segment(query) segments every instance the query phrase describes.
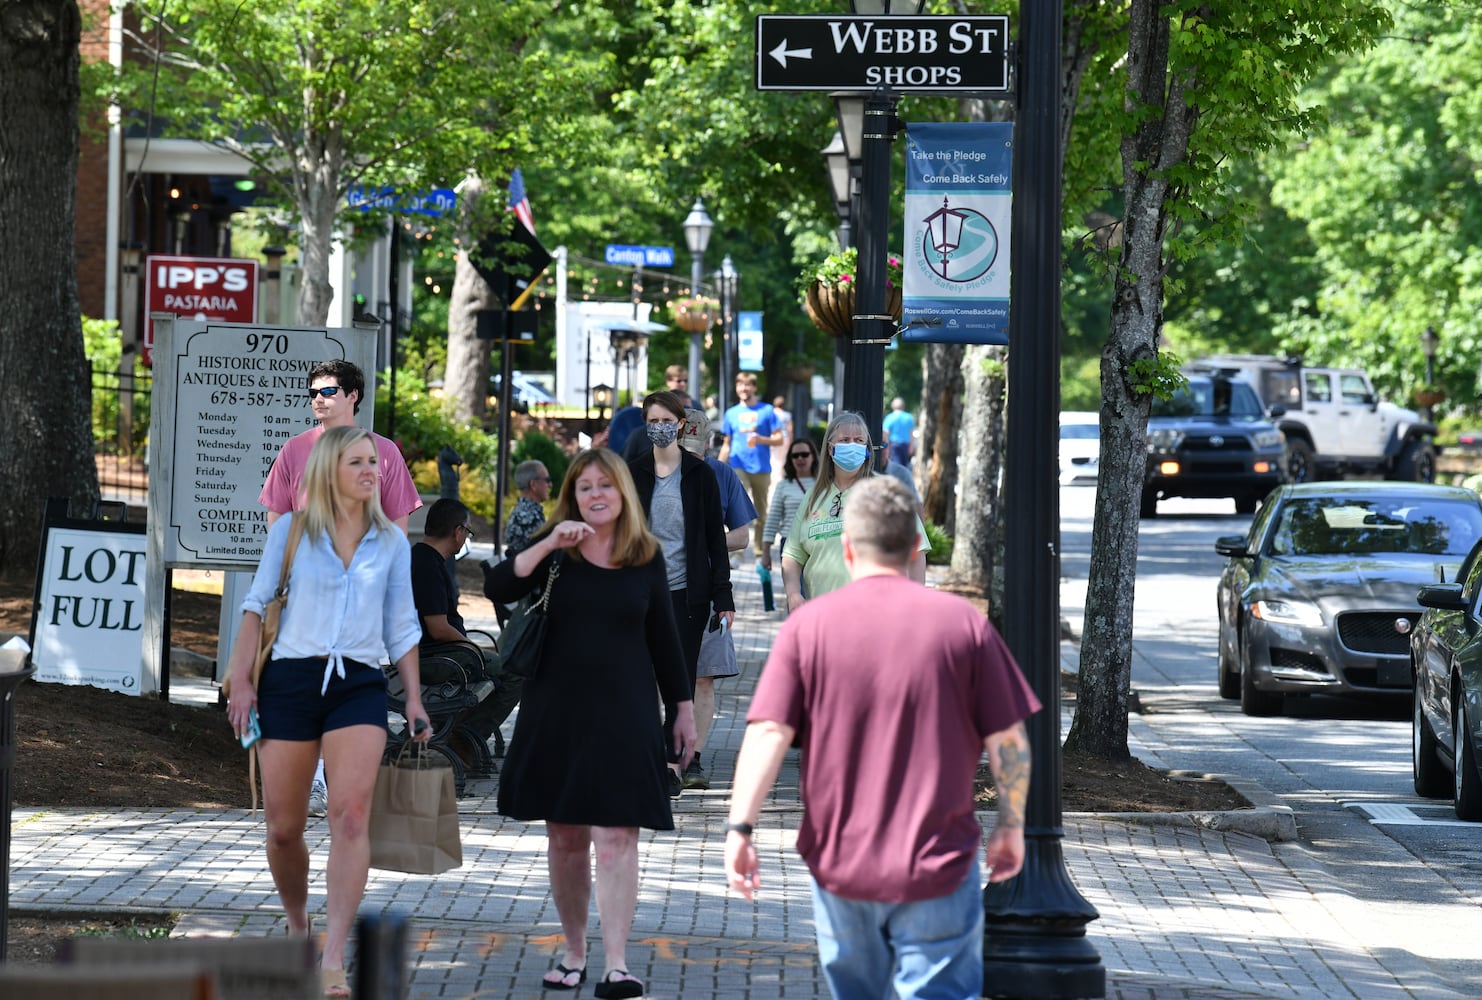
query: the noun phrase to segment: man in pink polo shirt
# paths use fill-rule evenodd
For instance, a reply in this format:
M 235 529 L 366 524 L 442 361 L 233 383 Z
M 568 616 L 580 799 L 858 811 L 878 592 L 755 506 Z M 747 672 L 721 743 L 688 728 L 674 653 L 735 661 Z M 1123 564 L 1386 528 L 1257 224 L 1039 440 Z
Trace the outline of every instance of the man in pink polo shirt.
M 269 526 L 282 515 L 300 507 L 303 499 L 302 478 L 310 451 L 325 429 L 340 426 L 352 426 L 365 392 L 364 376 L 359 367 L 347 361 L 337 359 L 319 363 L 310 369 L 308 379 L 311 408 L 320 425 L 294 437 L 284 444 L 275 460 L 258 501 L 269 510 Z M 395 443 L 380 435 L 373 435 L 378 451 L 381 507 L 384 513 L 405 532 L 410 514 L 422 505 L 404 458 Z
M 310 403 L 318 426 L 294 437 L 284 444 L 275 460 L 259 497 L 259 502 L 268 509 L 267 524 L 272 525 L 282 515 L 301 508 L 304 498 L 302 479 L 312 447 L 326 429 L 341 426 L 352 426 L 365 392 L 364 374 L 359 367 L 348 361 L 336 359 L 315 364 L 309 371 L 308 379 Z M 422 505 L 406 463 L 395 442 L 373 433 L 378 455 L 381 510 L 405 533 L 409 515 Z M 328 804 L 322 758 L 310 789 L 309 815 L 324 816 Z

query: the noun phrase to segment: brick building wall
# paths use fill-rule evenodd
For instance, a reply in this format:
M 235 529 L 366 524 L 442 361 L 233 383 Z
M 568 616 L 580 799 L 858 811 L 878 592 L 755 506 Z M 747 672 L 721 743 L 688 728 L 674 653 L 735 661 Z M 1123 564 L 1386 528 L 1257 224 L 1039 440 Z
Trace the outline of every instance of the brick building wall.
M 78 288 L 82 315 L 100 319 L 107 311 L 106 293 L 108 261 L 107 228 L 109 205 L 108 145 L 105 118 L 101 114 L 81 128 L 77 177 L 75 246 Z M 108 61 L 109 0 L 80 0 L 79 5 L 85 23 L 81 43 L 81 57 L 84 62 Z M 89 99 L 83 95 L 84 106 Z

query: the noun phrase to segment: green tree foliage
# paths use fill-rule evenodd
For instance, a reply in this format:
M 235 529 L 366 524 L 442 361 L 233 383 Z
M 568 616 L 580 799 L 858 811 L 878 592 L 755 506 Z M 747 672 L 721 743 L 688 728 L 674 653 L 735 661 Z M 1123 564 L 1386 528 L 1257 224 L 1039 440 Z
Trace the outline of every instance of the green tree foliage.
M 510 112 L 537 97 L 546 142 L 564 138 L 563 109 L 584 84 L 585 57 L 560 63 L 560 54 L 527 41 L 552 15 L 552 7 L 530 0 L 400 0 L 392 5 L 365 0 L 271 0 L 247 5 L 188 0 L 158 9 L 136 8 L 143 19 L 117 86 L 116 98 L 138 123 L 169 136 L 204 140 L 230 149 L 253 163 L 259 186 L 290 210 L 285 221 L 298 226 L 303 280 L 298 310 L 299 322 L 323 324 L 331 301 L 328 266 L 337 226 L 348 229 L 347 192 L 358 185 L 373 192 L 387 187 L 408 194 L 457 183 L 471 167 L 493 177 L 513 165 L 509 159 L 530 149 L 533 120 Z M 549 85 L 559 67 L 562 86 Z
M 1362 58 L 1340 62 L 1311 89 L 1307 99 L 1328 107 L 1328 124 L 1299 143 L 1271 155 L 1264 164 L 1272 177 L 1271 202 L 1305 225 L 1315 277 L 1305 310 L 1292 310 L 1276 328 L 1282 343 L 1320 363 L 1363 365 L 1384 393 L 1403 398 L 1425 377 L 1419 337 L 1430 326 L 1442 337 L 1435 364 L 1438 379 L 1453 400 L 1474 398 L 1482 349 L 1482 215 L 1476 177 L 1482 153 L 1482 33 L 1474 8 L 1438 4 L 1392 5 L 1396 25 Z

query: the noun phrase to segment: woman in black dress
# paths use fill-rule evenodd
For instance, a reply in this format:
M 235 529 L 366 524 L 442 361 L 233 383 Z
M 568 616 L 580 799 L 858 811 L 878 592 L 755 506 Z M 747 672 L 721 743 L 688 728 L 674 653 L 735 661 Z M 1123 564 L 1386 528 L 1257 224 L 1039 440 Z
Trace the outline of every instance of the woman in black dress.
M 551 888 L 567 944 L 562 961 L 542 980 L 546 989 L 574 989 L 586 980 L 586 935 L 592 887 L 591 851 L 595 845 L 597 896 L 604 945 L 605 973 L 594 992 L 598 998 L 641 997 L 644 985 L 627 972 L 625 950 L 637 902 L 638 828 L 674 829 L 666 783 L 666 747 L 654 691 L 656 682 L 665 703 L 674 705 L 673 749 L 687 764 L 697 740 L 692 698 L 658 543 L 647 529 L 627 467 L 616 453 L 600 448 L 580 453 L 567 472 L 552 521 L 530 546 L 488 573 L 488 592 L 493 600 L 512 602 L 543 586 L 559 551 L 561 557 L 548 604 L 549 623 L 538 672 L 524 684 L 521 707 L 500 779 L 498 811 L 515 819 L 546 821 Z

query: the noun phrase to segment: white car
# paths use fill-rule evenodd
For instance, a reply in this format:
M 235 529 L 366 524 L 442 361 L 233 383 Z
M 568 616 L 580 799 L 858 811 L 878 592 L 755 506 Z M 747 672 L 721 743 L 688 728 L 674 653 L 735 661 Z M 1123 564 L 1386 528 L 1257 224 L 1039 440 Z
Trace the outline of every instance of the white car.
M 1059 429 L 1059 481 L 1063 486 L 1080 484 L 1093 485 L 1097 482 L 1099 458 L 1099 416 L 1098 412 L 1076 411 L 1060 412 Z

